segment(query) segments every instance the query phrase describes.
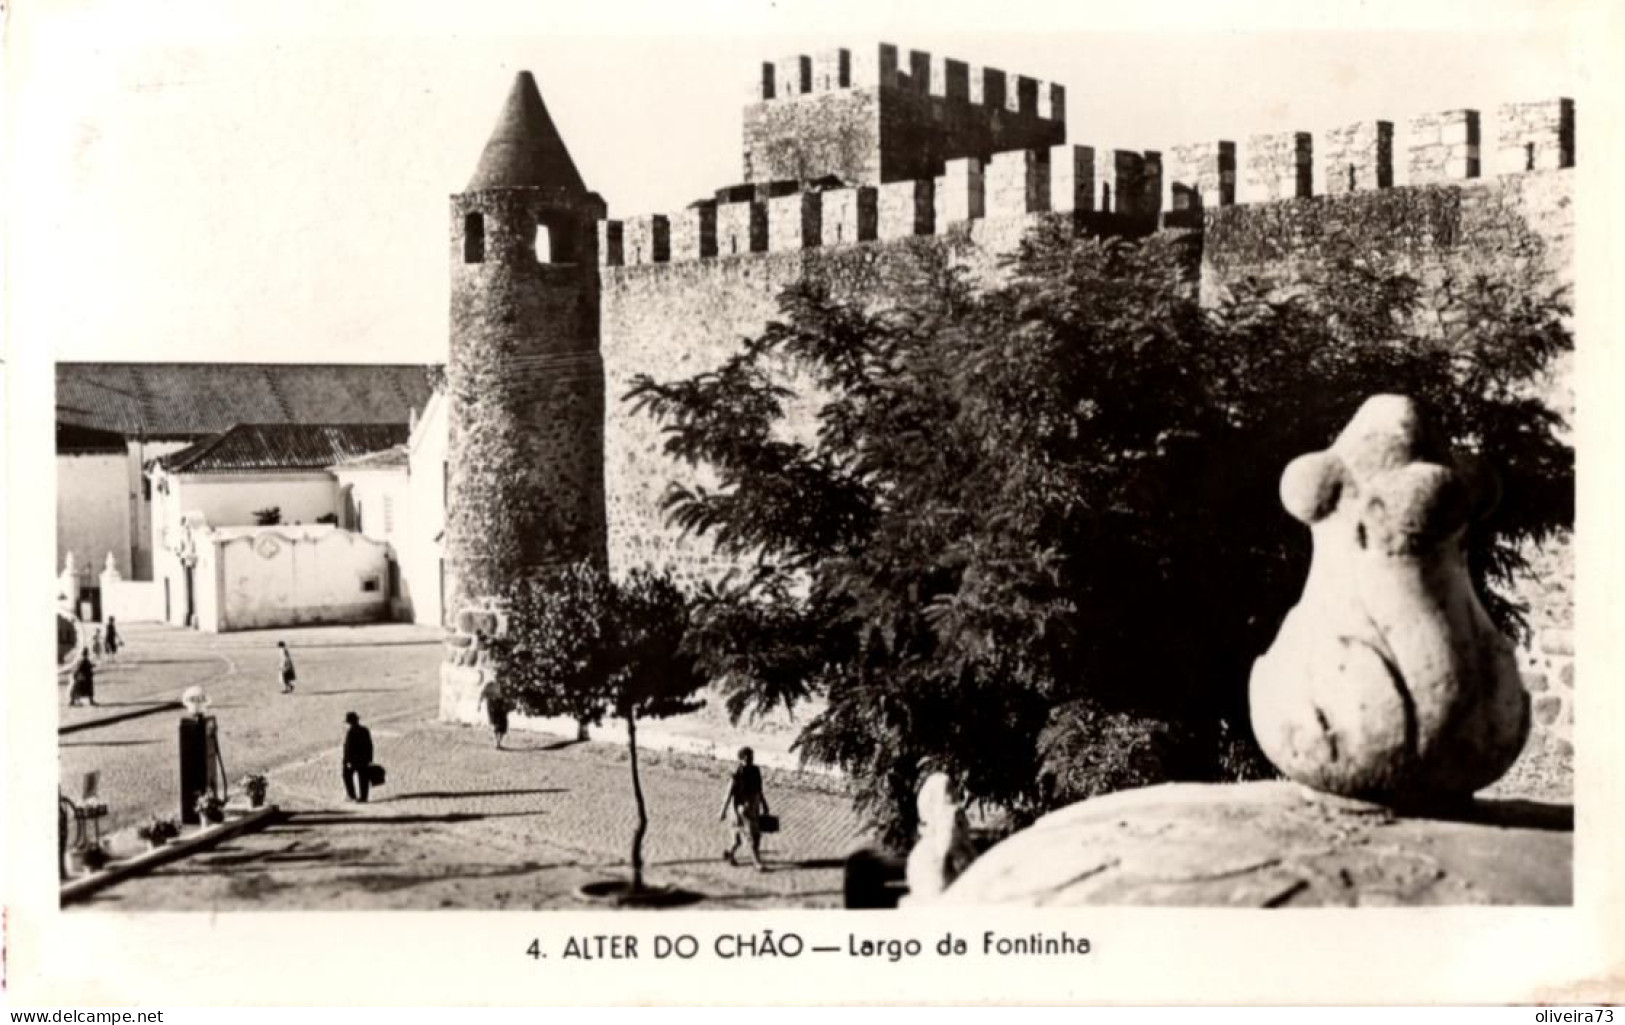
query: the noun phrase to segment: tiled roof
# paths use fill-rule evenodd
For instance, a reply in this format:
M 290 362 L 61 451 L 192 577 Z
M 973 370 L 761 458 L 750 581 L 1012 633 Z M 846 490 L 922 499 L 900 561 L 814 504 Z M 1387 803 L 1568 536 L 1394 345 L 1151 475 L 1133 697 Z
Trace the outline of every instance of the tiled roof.
M 338 461 L 332 468 L 336 470 L 372 469 L 384 469 L 403 468 L 409 465 L 407 446 L 403 444 L 382 450 L 351 457 Z
M 423 409 L 431 390 L 424 365 L 193 363 L 62 363 L 56 364 L 57 422 L 117 432 L 127 437 L 166 438 L 196 438 L 218 433 L 237 423 L 408 423 L 410 408 Z
M 343 460 L 404 444 L 408 431 L 407 424 L 282 424 L 238 424 L 215 436 L 159 458 L 157 462 L 172 473 L 220 473 L 275 470 L 324 470 Z

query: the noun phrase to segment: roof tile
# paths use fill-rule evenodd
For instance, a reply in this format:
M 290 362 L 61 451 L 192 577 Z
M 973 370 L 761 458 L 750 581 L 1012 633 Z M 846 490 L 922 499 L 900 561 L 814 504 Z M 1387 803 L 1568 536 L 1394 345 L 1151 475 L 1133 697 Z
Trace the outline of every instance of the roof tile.
M 326 469 L 349 458 L 385 450 L 404 443 L 408 432 L 406 424 L 278 424 L 238 424 L 219 434 L 159 458 L 157 462 L 172 473 L 228 473 L 249 471 Z
M 152 438 L 195 438 L 220 432 L 238 423 L 350 423 L 408 423 L 410 408 L 424 408 L 431 391 L 424 365 L 184 363 L 57 363 L 57 422 Z

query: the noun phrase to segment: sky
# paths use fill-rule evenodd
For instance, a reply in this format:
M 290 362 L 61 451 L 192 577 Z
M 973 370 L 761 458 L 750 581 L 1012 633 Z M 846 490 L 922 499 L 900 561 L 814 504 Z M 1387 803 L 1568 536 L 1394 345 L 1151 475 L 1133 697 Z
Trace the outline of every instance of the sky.
M 1348 4 L 1301 11 L 1287 5 L 1059 4 L 708 2 L 664 6 L 606 0 L 521 15 L 494 5 L 343 4 L 116 4 L 65 0 L 14 10 L 6 44 L 12 115 L 7 343 L 73 360 L 420 362 L 445 358 L 449 195 L 465 186 L 516 70 L 529 68 L 588 185 L 606 198 L 612 217 L 672 210 L 741 178 L 740 111 L 762 60 L 837 45 L 864 50 L 885 41 L 1066 85 L 1069 142 L 1129 149 L 1328 127 L 1378 116 L 1397 122 L 1396 166 L 1403 166 L 1404 121 L 1413 114 L 1472 106 L 1489 118 L 1498 102 L 1574 96 L 1583 154 L 1590 83 L 1582 20 L 1536 4 Z

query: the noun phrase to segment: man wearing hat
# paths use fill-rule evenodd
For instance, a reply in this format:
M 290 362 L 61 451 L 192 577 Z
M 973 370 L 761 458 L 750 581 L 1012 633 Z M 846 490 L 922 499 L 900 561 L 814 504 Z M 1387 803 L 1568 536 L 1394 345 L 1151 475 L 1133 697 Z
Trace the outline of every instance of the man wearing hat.
M 367 802 L 370 782 L 368 773 L 374 754 L 372 739 L 369 730 L 360 724 L 359 716 L 353 710 L 345 714 L 348 727 L 344 740 L 342 774 L 348 798 L 352 801 Z

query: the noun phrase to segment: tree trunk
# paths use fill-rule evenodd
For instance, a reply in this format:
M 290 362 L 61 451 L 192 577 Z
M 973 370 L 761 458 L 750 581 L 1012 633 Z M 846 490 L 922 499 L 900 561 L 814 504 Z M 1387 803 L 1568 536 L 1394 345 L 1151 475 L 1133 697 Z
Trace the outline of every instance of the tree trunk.
M 634 715 L 628 714 L 626 718 L 631 771 L 638 818 L 633 840 L 631 860 L 632 868 L 632 891 L 636 893 L 643 891 L 643 843 L 647 829 L 648 821 L 646 806 L 639 771 Z

